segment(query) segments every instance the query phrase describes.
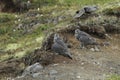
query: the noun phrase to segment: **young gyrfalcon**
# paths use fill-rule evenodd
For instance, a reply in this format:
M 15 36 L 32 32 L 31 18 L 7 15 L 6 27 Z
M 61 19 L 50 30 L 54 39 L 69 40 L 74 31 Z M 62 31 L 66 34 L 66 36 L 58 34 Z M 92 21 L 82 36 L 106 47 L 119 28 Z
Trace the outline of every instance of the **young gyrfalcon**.
M 75 36 L 77 40 L 81 42 L 81 48 L 83 48 L 87 46 L 88 45 L 97 45 L 97 43 L 95 39 L 93 38 L 91 37 L 93 36 L 91 36 L 85 32 L 81 31 L 78 29 L 76 29 L 75 32 Z
M 51 49 L 55 52 L 59 54 L 60 55 L 64 55 L 62 56 L 69 57 L 71 60 L 72 58 L 72 57 L 69 51 L 67 46 L 64 42 L 59 36 L 58 34 L 54 34 L 54 37 L 53 42 L 54 42 Z

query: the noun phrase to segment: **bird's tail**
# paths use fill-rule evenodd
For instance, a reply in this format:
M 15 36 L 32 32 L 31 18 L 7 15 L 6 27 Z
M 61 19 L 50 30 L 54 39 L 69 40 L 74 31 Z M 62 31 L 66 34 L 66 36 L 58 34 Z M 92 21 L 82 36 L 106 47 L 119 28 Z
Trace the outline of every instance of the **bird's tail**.
M 71 59 L 73 59 L 71 54 L 69 53 L 71 52 L 66 52 L 66 55 L 65 56 Z

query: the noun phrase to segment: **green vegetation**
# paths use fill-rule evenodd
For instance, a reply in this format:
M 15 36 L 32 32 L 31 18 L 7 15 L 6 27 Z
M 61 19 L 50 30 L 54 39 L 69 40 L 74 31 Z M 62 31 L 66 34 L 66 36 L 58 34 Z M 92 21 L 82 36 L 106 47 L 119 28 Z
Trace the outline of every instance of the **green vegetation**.
M 34 8 L 40 8 L 40 11 L 38 11 L 44 15 L 36 19 L 44 21 L 44 18 L 49 18 L 49 19 L 61 16 L 62 15 L 66 16 L 68 18 L 63 21 L 59 22 L 57 25 L 53 24 L 48 24 L 44 22 L 44 24 L 37 25 L 39 26 L 30 32 L 32 33 L 24 34 L 23 35 L 24 30 L 16 30 L 16 26 L 20 23 L 28 24 L 30 23 L 32 19 L 34 20 L 34 18 L 30 18 L 30 19 L 25 20 L 25 14 L 9 13 L 0 13 L 0 61 L 6 60 L 10 58 L 15 58 L 19 57 L 20 58 L 25 55 L 33 51 L 37 48 L 40 48 L 40 46 L 44 37 L 45 33 L 46 32 L 50 29 L 52 29 L 56 27 L 59 27 L 67 25 L 68 22 L 70 21 L 71 17 L 68 17 L 74 15 L 75 11 L 86 5 L 100 5 L 98 6 L 108 3 L 112 2 L 113 0 L 32 0 Z M 113 2 L 120 1 L 120 0 L 114 0 L 115 1 Z M 21 19 L 21 21 L 18 20 Z
M 15 17 L 14 14 L 2 13 L 0 13 L 0 35 L 7 33 L 11 30 L 11 26 L 15 25 L 14 24 Z
M 106 80 L 120 80 L 120 75 L 113 75 Z
M 97 5 L 102 4 L 103 4 L 111 2 L 113 0 L 74 0 L 76 1 L 72 0 L 58 0 L 62 3 L 60 4 L 73 5 L 77 5 L 81 6 L 88 5 L 94 5 L 99 4 Z M 115 0 L 117 1 L 119 0 Z
M 34 7 L 29 12 L 21 14 L 17 13 L 0 13 L 0 62 L 5 61 L 11 59 L 17 58 L 21 58 L 27 55 L 28 55 L 36 49 L 40 48 L 43 40 L 44 40 L 46 34 L 49 34 L 49 30 L 51 30 L 55 29 L 59 27 L 64 27 L 69 24 L 71 23 L 72 17 L 75 13 L 77 9 L 78 10 L 80 9 L 84 6 L 89 5 L 97 5 L 100 7 L 100 11 L 103 11 L 105 14 L 110 15 L 120 15 L 120 3 L 117 3 L 117 7 L 115 2 L 120 2 L 120 1 L 120 0 L 114 0 L 114 3 L 113 0 L 31 0 L 33 3 L 32 7 Z M 108 23 L 114 24 L 114 25 L 119 27 L 119 21 L 116 25 L 115 22 L 119 20 L 114 16 L 110 17 L 106 16 L 103 16 L 103 17 L 99 19 L 94 17 L 87 19 L 89 20 L 81 21 L 81 23 L 85 22 L 86 24 L 93 25 L 101 24 L 105 22 L 105 21 Z M 66 19 L 62 20 L 56 24 L 52 23 L 53 22 L 47 23 L 46 19 L 50 20 L 58 18 L 62 17 L 61 16 Z M 39 15 L 31 17 L 26 17 L 27 13 L 34 11 L 40 13 Z M 120 76 L 118 75 L 113 75 L 106 79 L 108 80 L 120 80 Z M 35 26 L 31 28 L 30 28 L 29 24 L 33 21 L 40 21 L 40 24 L 38 24 Z M 19 29 L 18 25 L 21 24 L 28 25 L 26 28 L 30 30 L 27 32 L 25 27 L 23 27 Z M 112 5 L 108 6 L 107 4 L 111 3 L 112 2 L 113 2 Z M 26 1 L 28 0 L 23 0 Z M 13 0 L 15 1 L 17 0 Z M 39 11 L 38 9 L 39 7 Z
M 100 5 L 98 4 L 102 5 L 106 3 L 108 3 L 113 2 L 113 0 L 40 0 L 42 1 L 38 0 L 33 0 L 34 3 L 40 6 L 40 5 L 44 6 L 42 5 L 56 5 L 54 4 L 60 5 L 73 6 L 77 6 L 81 7 L 85 5 Z M 118 1 L 119 3 L 119 0 L 115 0 L 114 1 L 115 2 Z
M 9 20 L 14 20 L 15 18 L 14 14 L 4 13 L 0 13 L 0 23 L 3 23 L 11 21 Z
M 116 7 L 114 7 L 108 8 L 103 11 L 106 15 L 111 15 L 120 16 L 120 6 Z

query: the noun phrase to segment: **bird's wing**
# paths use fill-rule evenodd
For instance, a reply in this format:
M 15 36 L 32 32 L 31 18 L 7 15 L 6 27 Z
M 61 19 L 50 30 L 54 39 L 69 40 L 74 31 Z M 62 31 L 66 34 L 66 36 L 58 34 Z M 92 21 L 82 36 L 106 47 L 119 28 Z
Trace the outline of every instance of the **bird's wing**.
M 74 16 L 74 18 L 78 18 L 82 16 L 85 12 L 85 10 L 83 9 L 80 10 L 76 12 L 78 13 Z
M 72 56 L 68 50 L 69 49 L 67 49 L 60 45 L 56 43 L 54 43 L 52 47 L 52 48 L 55 52 L 60 54 L 61 55 L 68 57 L 71 59 L 72 59 Z
M 67 50 L 67 49 L 59 44 L 55 43 L 53 44 L 53 48 L 59 52 L 66 52 Z
M 87 33 L 83 31 L 82 32 L 81 30 L 80 35 L 89 36 L 89 37 L 91 36 Z
M 67 47 L 65 43 L 64 43 L 62 39 L 58 39 L 57 41 L 56 39 L 57 44 L 58 44 L 67 49 Z
M 82 36 L 78 39 L 82 42 L 89 43 L 95 43 L 96 42 L 94 38 L 92 37 L 84 36 Z
M 61 54 L 65 56 L 70 58 L 71 59 L 72 59 L 72 55 L 70 53 L 67 48 L 60 45 L 58 45 L 59 50 L 61 50 Z
M 68 58 L 73 59 L 71 54 L 69 53 L 71 52 L 65 52 L 65 56 L 70 57 Z

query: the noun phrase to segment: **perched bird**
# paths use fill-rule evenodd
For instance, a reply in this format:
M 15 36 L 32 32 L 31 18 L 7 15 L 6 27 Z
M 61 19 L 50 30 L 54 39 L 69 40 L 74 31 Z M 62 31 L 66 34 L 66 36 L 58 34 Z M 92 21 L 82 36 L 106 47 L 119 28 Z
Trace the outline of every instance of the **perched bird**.
M 86 6 L 84 7 L 85 13 L 90 13 L 94 12 L 99 8 L 96 6 Z
M 75 16 L 72 18 L 79 18 L 85 14 L 90 14 L 96 11 L 98 8 L 97 6 L 86 6 L 81 9 L 77 11 L 76 12 Z
M 54 37 L 53 42 L 54 42 L 51 49 L 55 52 L 59 54 L 60 55 L 64 55 L 62 56 L 69 57 L 71 60 L 72 58 L 72 56 L 69 51 L 67 46 L 64 42 L 59 36 L 58 34 L 54 34 Z
M 78 29 L 76 29 L 75 32 L 75 36 L 77 40 L 81 42 L 81 48 L 87 47 L 87 45 L 97 45 L 97 43 L 95 39 L 90 36 L 90 35 L 85 32 L 81 31 Z
M 78 18 L 82 16 L 85 12 L 85 10 L 83 9 L 76 11 L 76 16 L 75 14 L 74 18 Z

